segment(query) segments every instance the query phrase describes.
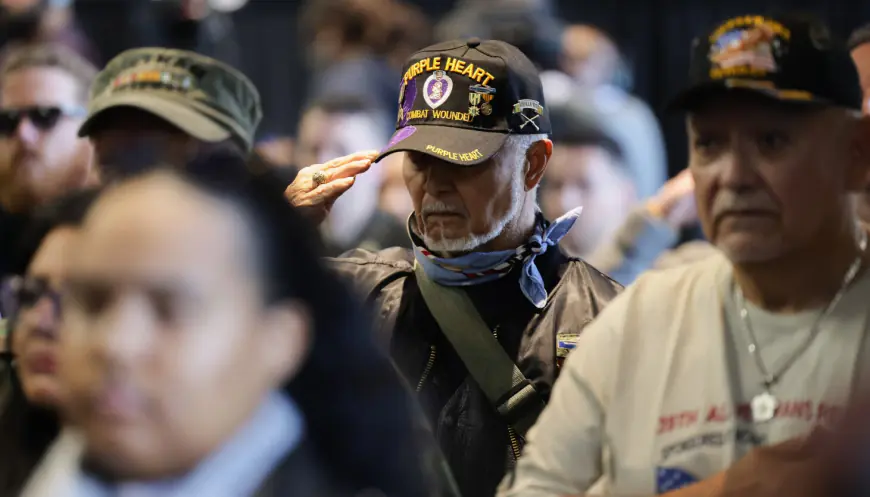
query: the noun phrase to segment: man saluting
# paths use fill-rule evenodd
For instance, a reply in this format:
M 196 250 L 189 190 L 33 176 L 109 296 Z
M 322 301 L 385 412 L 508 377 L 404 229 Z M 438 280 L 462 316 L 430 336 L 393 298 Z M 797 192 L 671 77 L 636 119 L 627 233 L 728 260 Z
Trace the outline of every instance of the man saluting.
M 404 151 L 404 178 L 415 208 L 407 224 L 414 247 L 413 251 L 390 249 L 376 253 L 356 250 L 335 261 L 337 268 L 348 276 L 378 308 L 379 327 L 402 374 L 414 385 L 464 496 L 492 495 L 502 476 L 520 454 L 524 434 L 547 401 L 561 361 L 583 328 L 619 290 L 620 286 L 580 260 L 566 257 L 556 245 L 579 216 L 579 208 L 552 222 L 543 219 L 536 202 L 536 190 L 551 155 L 550 124 L 537 70 L 519 50 L 505 42 L 472 40 L 444 42 L 421 50 L 408 61 L 402 81 L 396 133 L 383 152 L 362 154 L 303 169 L 286 193 L 294 205 L 308 209 L 313 218 L 323 217 L 332 201 L 352 184 L 354 175 L 368 169 L 371 160 Z

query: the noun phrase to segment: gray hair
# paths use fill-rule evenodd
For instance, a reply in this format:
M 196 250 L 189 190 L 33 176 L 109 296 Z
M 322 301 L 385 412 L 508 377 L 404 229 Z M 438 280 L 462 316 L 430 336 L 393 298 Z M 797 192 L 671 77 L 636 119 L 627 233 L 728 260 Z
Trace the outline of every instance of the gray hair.
M 515 161 L 517 170 L 522 170 L 528 162 L 527 154 L 530 148 L 536 143 L 543 140 L 549 139 L 548 135 L 544 133 L 538 134 L 510 134 L 501 149 L 495 154 L 494 159 L 498 161 L 508 160 L 509 161 Z

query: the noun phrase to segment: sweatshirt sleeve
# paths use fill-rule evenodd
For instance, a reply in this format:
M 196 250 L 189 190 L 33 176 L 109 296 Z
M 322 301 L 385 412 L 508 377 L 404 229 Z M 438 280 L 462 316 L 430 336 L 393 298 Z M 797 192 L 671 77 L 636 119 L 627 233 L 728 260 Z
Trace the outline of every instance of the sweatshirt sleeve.
M 652 268 L 656 260 L 677 241 L 679 234 L 666 223 L 649 215 L 642 206 L 632 212 L 612 238 L 598 247 L 586 259 L 590 264 L 624 285 L 629 285 L 643 272 Z
M 593 323 L 589 325 L 579 339 L 574 350 L 568 357 L 556 382 L 548 405 L 528 434 L 524 451 L 513 473 L 507 475 L 500 487 L 498 497 L 534 497 L 576 495 L 586 493 L 603 475 L 603 460 L 606 447 L 605 426 L 608 400 L 618 366 L 617 362 L 620 352 L 622 316 L 629 291 L 616 298 Z

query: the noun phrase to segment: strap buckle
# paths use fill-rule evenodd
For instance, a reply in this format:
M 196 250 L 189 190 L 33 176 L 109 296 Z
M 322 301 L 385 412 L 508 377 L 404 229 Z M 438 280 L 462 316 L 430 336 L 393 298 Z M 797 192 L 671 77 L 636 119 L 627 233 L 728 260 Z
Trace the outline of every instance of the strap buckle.
M 522 437 L 534 423 L 545 406 L 545 404 L 536 390 L 530 380 L 526 379 L 518 384 L 511 395 L 503 402 L 497 406 L 497 411 Z

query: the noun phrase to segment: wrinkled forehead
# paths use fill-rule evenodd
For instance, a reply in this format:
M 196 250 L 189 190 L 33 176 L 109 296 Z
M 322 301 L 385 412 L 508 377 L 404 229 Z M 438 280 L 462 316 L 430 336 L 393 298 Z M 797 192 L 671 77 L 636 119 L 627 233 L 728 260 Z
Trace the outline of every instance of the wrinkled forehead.
M 796 124 L 821 119 L 833 109 L 815 104 L 784 102 L 748 92 L 723 92 L 718 94 L 713 94 L 694 105 L 687 113 L 687 121 L 690 127 L 700 125 L 706 126 L 716 124 L 722 125 L 781 122 Z

